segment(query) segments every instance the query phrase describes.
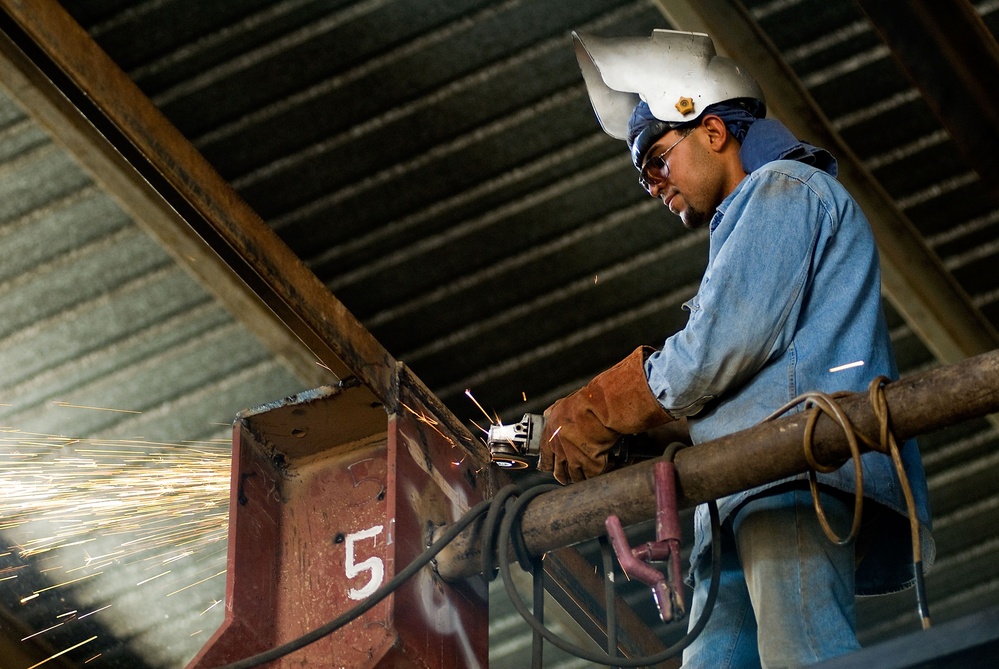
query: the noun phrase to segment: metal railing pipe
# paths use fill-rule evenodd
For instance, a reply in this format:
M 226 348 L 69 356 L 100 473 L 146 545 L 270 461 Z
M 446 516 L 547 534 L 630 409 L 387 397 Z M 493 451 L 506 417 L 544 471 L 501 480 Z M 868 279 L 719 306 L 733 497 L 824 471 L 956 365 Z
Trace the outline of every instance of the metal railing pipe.
M 802 412 L 757 425 L 725 437 L 684 449 L 676 454 L 679 506 L 685 508 L 809 470 L 802 444 L 809 412 Z M 524 510 L 521 526 L 527 552 L 535 556 L 602 535 L 607 514 L 615 513 L 625 526 L 653 518 L 655 510 L 653 459 L 536 497 Z M 900 440 L 999 411 L 999 349 L 947 366 L 937 368 L 886 385 L 884 390 L 895 435 Z M 437 573 L 446 580 L 461 579 L 478 573 L 481 559 L 481 524 L 472 526 L 437 557 Z M 851 455 L 843 431 L 832 419 L 822 415 L 814 426 L 813 453 L 820 463 L 845 461 Z M 858 432 L 872 436 L 878 435 L 879 424 L 865 392 L 843 396 L 838 402 Z

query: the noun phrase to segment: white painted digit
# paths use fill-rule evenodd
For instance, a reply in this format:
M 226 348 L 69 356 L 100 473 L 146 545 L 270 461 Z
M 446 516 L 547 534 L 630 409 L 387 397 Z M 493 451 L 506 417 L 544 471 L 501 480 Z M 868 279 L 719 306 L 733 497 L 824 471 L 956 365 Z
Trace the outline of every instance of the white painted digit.
M 362 600 L 369 596 L 380 587 L 384 578 L 385 568 L 382 559 L 376 555 L 359 562 L 355 562 L 355 542 L 365 539 L 372 539 L 382 532 L 384 526 L 378 525 L 366 530 L 349 534 L 345 536 L 346 552 L 345 570 L 347 578 L 352 579 L 370 570 L 371 576 L 367 584 L 360 588 L 351 588 L 348 592 L 349 598 L 353 600 Z

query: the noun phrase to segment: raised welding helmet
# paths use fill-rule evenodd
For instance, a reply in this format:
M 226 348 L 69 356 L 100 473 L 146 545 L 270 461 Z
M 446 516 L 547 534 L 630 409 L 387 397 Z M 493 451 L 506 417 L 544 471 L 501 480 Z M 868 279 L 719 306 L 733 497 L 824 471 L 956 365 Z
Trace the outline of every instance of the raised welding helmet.
M 627 140 L 630 120 L 637 104 L 643 100 L 654 117 L 665 123 L 659 137 L 672 126 L 695 121 L 711 104 L 737 100 L 759 118 L 765 116 L 765 102 L 763 93 L 757 82 L 732 60 L 717 55 L 711 38 L 706 34 L 655 29 L 650 37 L 604 38 L 573 32 L 574 47 L 594 111 L 604 131 L 616 139 Z M 646 151 L 658 138 L 648 141 L 636 141 L 631 147 L 633 160 L 637 167 Z

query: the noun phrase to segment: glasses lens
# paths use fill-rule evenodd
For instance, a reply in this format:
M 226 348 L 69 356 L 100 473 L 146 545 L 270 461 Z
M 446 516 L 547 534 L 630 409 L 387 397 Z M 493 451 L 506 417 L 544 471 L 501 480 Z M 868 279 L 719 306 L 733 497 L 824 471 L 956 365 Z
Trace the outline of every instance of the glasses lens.
M 667 159 L 670 154 L 676 146 L 690 135 L 692 130 L 682 131 L 681 137 L 662 153 L 650 159 L 642 168 L 641 174 L 639 179 L 642 186 L 649 192 L 651 188 L 651 185 L 661 183 L 670 177 L 670 171 Z
M 643 168 L 640 179 L 643 186 L 647 189 L 654 183 L 658 183 L 668 178 L 668 167 L 666 161 L 666 152 L 650 159 Z

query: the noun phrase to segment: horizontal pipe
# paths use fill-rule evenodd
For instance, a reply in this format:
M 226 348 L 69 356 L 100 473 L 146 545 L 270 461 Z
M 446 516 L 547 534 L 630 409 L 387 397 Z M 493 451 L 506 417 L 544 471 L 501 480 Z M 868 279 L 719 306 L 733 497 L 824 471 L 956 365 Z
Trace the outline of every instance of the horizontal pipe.
M 678 502 L 681 509 L 808 471 L 802 444 L 809 413 L 804 412 L 759 424 L 751 428 L 677 452 L 676 457 Z M 524 510 L 521 524 L 526 550 L 533 556 L 603 535 L 605 517 L 613 511 L 626 526 L 653 518 L 656 510 L 653 468 L 656 460 L 650 460 L 536 497 Z M 884 389 L 894 434 L 900 440 L 999 411 L 999 349 L 888 384 Z M 438 574 L 448 581 L 469 577 L 480 572 L 481 554 L 481 523 L 471 526 L 437 557 Z M 844 462 L 851 454 L 840 426 L 824 415 L 816 422 L 812 447 L 817 461 L 825 463 Z M 878 435 L 879 425 L 865 392 L 843 396 L 838 402 L 856 429 L 864 435 Z

